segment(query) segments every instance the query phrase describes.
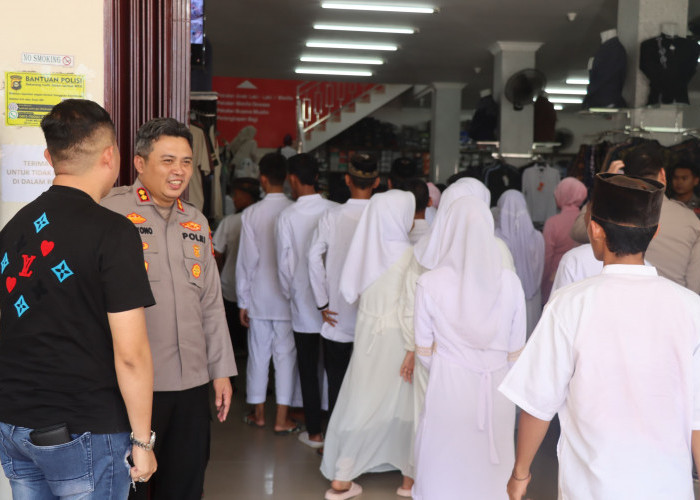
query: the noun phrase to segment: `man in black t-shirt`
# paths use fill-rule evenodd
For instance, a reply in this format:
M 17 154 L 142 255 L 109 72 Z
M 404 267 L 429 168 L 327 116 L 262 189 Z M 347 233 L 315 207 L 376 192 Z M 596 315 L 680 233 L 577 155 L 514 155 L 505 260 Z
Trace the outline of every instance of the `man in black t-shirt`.
M 156 469 L 151 428 L 153 370 L 143 308 L 155 304 L 144 267 L 140 236 L 129 221 L 98 204 L 114 183 L 119 171 L 119 156 L 113 124 L 107 112 L 93 101 L 67 100 L 55 106 L 41 123 L 47 143 L 46 158 L 57 174 L 50 189 L 20 210 L 0 233 L 0 397 L 0 457 L 15 498 L 47 498 L 79 496 L 86 499 L 126 499 L 130 480 L 147 481 Z M 130 470 L 124 459 L 130 452 L 134 465 Z

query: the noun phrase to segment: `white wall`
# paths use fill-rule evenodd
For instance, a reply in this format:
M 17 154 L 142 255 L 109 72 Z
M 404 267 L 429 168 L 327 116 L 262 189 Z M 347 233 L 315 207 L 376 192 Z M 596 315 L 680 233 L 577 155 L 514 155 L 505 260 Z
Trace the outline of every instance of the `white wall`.
M 103 105 L 104 99 L 104 51 L 103 30 L 104 18 L 102 1 L 70 0 L 52 1 L 40 0 L 2 1 L 2 42 L 0 46 L 0 152 L 3 145 L 45 145 L 40 127 L 6 126 L 5 73 L 9 71 L 34 71 L 40 73 L 72 73 L 86 76 L 85 97 Z M 74 66 L 70 68 L 21 63 L 22 52 L 67 55 L 74 56 Z M 7 202 L 2 199 L 2 176 L 0 176 L 0 227 L 4 226 L 24 204 L 20 202 Z M 0 153 L 0 169 L 11 168 L 6 159 Z

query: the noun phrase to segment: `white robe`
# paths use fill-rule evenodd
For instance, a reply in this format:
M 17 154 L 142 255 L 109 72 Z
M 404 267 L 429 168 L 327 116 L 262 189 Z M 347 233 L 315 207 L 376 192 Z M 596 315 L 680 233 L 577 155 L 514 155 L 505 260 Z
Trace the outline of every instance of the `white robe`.
M 414 409 L 413 388 L 400 377 L 400 368 L 406 353 L 405 344 L 398 318 L 404 309 L 400 299 L 406 271 L 412 259 L 412 248 L 408 248 L 394 264 L 362 292 L 360 296 L 353 353 L 326 434 L 321 472 L 329 480 L 350 481 L 367 472 L 380 472 L 397 469 L 407 476 L 413 476 L 410 457 L 411 439 L 413 431 Z
M 423 279 L 419 280 L 415 300 L 415 333 L 417 358 L 430 370 L 425 401 L 416 438 L 416 474 L 413 495 L 414 500 L 508 499 L 505 488 L 514 463 L 514 443 L 515 405 L 495 390 L 509 369 L 508 355 L 521 349 L 525 342 L 526 313 L 524 295 L 518 278 L 514 272 L 504 269 L 502 275 L 500 330 L 487 349 L 476 349 L 469 347 L 469 333 L 462 331 L 455 331 L 422 285 Z
M 654 267 L 638 265 L 607 265 L 600 274 L 554 292 L 545 308 L 541 320 L 521 355 L 500 387 L 501 392 L 524 410 L 539 419 L 549 421 L 558 413 L 561 425 L 561 435 L 558 447 L 560 498 L 571 500 L 596 499 L 659 499 L 692 500 L 694 496 L 691 475 L 691 431 L 700 429 L 700 296 L 658 275 Z
M 595 258 L 591 244 L 585 244 L 576 247 L 565 253 L 560 261 L 554 280 L 552 287 L 552 292 L 572 283 L 579 281 L 598 274 L 603 270 L 603 262 Z

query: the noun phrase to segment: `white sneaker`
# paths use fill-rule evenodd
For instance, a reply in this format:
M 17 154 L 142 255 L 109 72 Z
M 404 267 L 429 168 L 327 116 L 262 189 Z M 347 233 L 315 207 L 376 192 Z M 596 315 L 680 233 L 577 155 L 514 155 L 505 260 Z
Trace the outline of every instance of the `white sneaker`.
M 300 433 L 298 437 L 299 441 L 308 446 L 316 449 L 320 448 L 324 446 L 324 442 L 322 441 L 313 441 L 309 439 L 309 435 L 307 431 L 305 431 Z

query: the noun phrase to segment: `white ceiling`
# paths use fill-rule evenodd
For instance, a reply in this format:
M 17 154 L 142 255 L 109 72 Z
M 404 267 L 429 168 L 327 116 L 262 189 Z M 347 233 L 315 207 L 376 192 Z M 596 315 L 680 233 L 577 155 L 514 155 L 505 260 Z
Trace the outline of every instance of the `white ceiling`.
M 405 3 L 430 4 L 439 8 L 439 12 L 429 15 L 347 11 L 322 9 L 320 0 L 206 0 L 206 19 L 205 31 L 213 47 L 214 61 L 214 75 L 285 79 L 302 79 L 293 72 L 302 53 L 325 54 L 366 55 L 355 51 L 305 48 L 304 43 L 310 38 L 330 40 L 355 40 L 398 43 L 399 51 L 381 54 L 387 62 L 382 66 L 373 66 L 374 76 L 357 80 L 384 83 L 466 82 L 464 107 L 469 107 L 476 101 L 479 89 L 492 87 L 493 58 L 488 48 L 497 41 L 534 41 L 543 43 L 537 54 L 537 68 L 545 72 L 550 83 L 561 83 L 569 73 L 586 73 L 587 63 L 600 44 L 599 32 L 616 27 L 617 0 L 406 0 Z M 318 22 L 344 24 L 372 24 L 416 27 L 420 31 L 412 35 L 354 33 L 313 30 L 313 24 Z M 697 12 L 700 1 L 691 0 L 691 15 Z M 571 23 L 566 16 L 570 12 L 577 12 L 577 18 Z M 308 76 L 319 81 L 325 77 Z M 482 68 L 477 75 L 474 67 Z M 353 77 L 338 77 L 347 81 Z

